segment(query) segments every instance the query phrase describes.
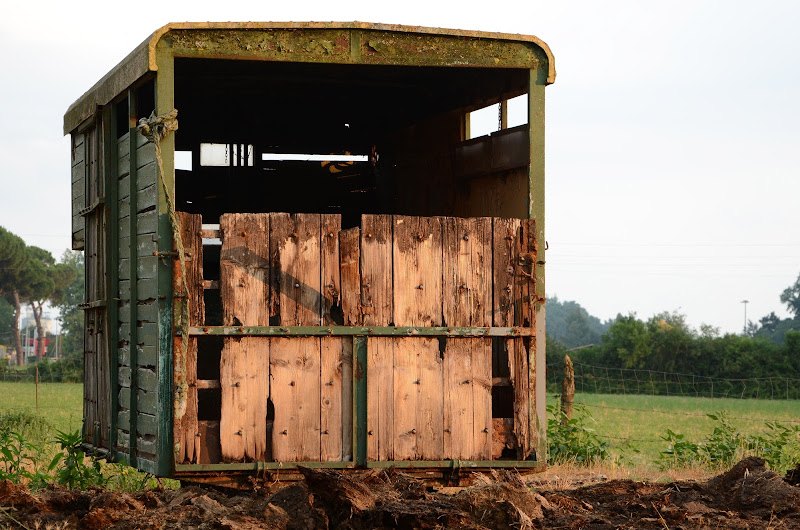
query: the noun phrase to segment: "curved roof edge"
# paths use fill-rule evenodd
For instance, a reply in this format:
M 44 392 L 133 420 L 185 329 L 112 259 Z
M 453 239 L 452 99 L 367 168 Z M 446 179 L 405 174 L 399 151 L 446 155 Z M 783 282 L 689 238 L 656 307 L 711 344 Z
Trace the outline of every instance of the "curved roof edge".
M 552 51 L 546 43 L 537 37 L 528 35 L 492 32 L 361 22 L 191 22 L 169 23 L 158 29 L 70 106 L 64 116 L 63 133 L 68 134 L 96 112 L 97 107 L 108 103 L 149 71 L 157 71 L 156 54 L 156 47 L 161 38 L 171 30 L 212 29 L 357 29 L 491 39 L 532 43 L 542 49 L 548 58 L 548 70 L 546 83 L 551 84 L 555 81 L 556 73 Z

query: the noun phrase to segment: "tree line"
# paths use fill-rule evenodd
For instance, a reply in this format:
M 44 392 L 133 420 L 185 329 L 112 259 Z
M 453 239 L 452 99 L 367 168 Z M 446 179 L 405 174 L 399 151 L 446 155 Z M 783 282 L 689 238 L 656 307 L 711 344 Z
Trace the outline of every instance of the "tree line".
M 21 237 L 0 226 L 0 334 L 1 342 L 14 347 L 17 365 L 21 367 L 25 363 L 20 322 L 24 305 L 30 307 L 35 322 L 36 334 L 39 338 L 34 353 L 38 362 L 45 356 L 45 333 L 43 328 L 42 317 L 45 304 L 49 304 L 60 311 L 62 320 L 62 331 L 66 332 L 63 352 L 68 356 L 79 356 L 82 360 L 83 350 L 83 324 L 78 305 L 83 301 L 83 270 L 82 253 L 66 251 L 58 263 L 51 253 L 39 247 L 27 245 Z
M 721 379 L 779 379 L 800 381 L 800 278 L 780 294 L 780 299 L 787 307 L 792 316 L 782 319 L 773 312 L 756 322 L 750 322 L 742 334 L 720 334 L 719 329 L 703 324 L 697 330 L 688 324 L 685 316 L 677 312 L 664 312 L 642 320 L 634 313 L 626 315 L 619 314 L 615 319 L 602 323 L 574 302 L 548 301 L 547 325 L 548 339 L 548 364 L 557 367 L 568 353 L 573 360 L 588 365 L 631 370 L 645 370 L 686 374 Z M 790 394 L 800 393 L 800 382 L 793 382 Z M 563 310 L 567 305 L 571 310 L 565 318 Z

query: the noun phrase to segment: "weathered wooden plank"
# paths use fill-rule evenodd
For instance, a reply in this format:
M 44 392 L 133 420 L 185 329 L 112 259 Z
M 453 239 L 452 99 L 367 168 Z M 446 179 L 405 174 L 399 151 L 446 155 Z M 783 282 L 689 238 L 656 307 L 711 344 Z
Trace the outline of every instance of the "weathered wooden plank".
M 266 427 L 267 402 L 269 393 L 269 338 L 249 337 L 241 340 L 226 338 L 221 356 L 220 377 L 222 398 L 220 428 L 221 453 L 223 460 L 262 460 L 267 450 Z M 268 214 L 224 214 L 220 220 L 222 239 L 220 265 L 221 277 L 220 282 L 223 310 L 223 323 L 227 325 L 269 325 L 269 270 L 268 241 L 270 220 Z
M 137 414 L 137 433 L 144 436 L 157 434 L 157 424 L 155 416 L 148 414 Z M 118 427 L 124 431 L 129 432 L 130 430 L 130 410 L 121 410 L 118 415 Z
M 343 373 L 345 368 L 343 344 L 353 342 L 347 338 L 336 337 L 320 338 L 320 461 L 341 461 L 343 457 L 342 427 L 345 407 L 352 408 L 352 399 L 343 401 Z
M 157 211 L 155 209 L 137 214 L 137 234 L 156 234 L 158 231 L 158 216 Z
M 354 413 L 353 408 L 354 393 L 353 388 L 353 342 L 351 337 L 341 337 L 341 359 L 342 363 L 341 370 L 342 375 L 341 392 L 342 414 L 341 420 L 342 442 L 342 461 L 353 461 L 353 417 Z
M 520 230 L 515 259 L 515 290 L 514 294 L 516 302 L 515 309 L 514 324 L 527 327 L 534 327 L 535 319 L 534 309 L 536 281 L 535 275 L 536 253 L 536 246 L 535 239 L 536 235 L 535 221 L 531 219 L 525 219 L 520 221 Z
M 492 453 L 492 408 L 491 396 L 492 384 L 492 338 L 480 338 L 478 339 L 467 339 L 471 344 L 472 364 L 472 372 L 471 383 L 473 410 L 473 452 L 471 458 L 477 460 L 490 460 Z
M 223 306 L 223 320 L 226 325 L 269 325 L 269 314 L 267 309 L 269 297 L 269 229 L 270 221 L 269 214 L 224 214 L 219 221 L 223 237 L 220 255 L 220 290 Z
M 341 295 L 340 296 L 343 319 L 343 325 L 350 326 L 360 325 L 362 321 L 360 305 L 361 296 L 360 253 L 359 241 L 361 236 L 359 226 L 339 232 Z
M 442 239 L 441 218 L 394 216 L 393 251 L 393 287 L 394 303 L 393 320 L 396 325 L 442 326 Z
M 410 339 L 396 338 L 395 341 L 414 341 L 408 342 L 409 348 L 416 348 L 418 377 L 419 384 L 415 385 L 418 393 L 416 415 L 417 435 L 416 439 L 417 449 L 417 457 L 424 460 L 439 460 L 443 458 L 444 449 L 443 444 L 443 419 L 444 409 L 443 382 L 443 362 L 439 350 L 439 344 L 437 338 L 418 338 Z
M 151 392 L 156 392 L 158 385 L 158 380 L 157 375 L 154 369 L 139 367 L 137 370 L 137 384 L 139 389 Z
M 220 463 L 222 459 L 220 441 L 220 421 L 204 421 L 198 421 L 198 427 L 200 452 L 197 459 L 197 463 L 204 464 Z
M 175 397 L 177 404 L 173 418 L 173 436 L 176 462 L 196 462 L 200 451 L 200 440 L 198 428 L 197 361 L 197 337 L 184 338 L 176 335 L 173 340 L 173 384 L 176 391 Z M 188 259 L 185 262 L 185 271 L 181 272 L 180 259 L 173 260 L 173 291 L 175 298 L 173 305 L 176 328 L 180 328 L 183 317 L 187 319 L 187 326 L 203 325 L 205 320 L 204 294 L 202 289 L 203 273 L 203 250 L 201 234 L 202 224 L 201 215 L 178 212 L 178 216 L 183 250 Z M 184 348 L 183 340 L 187 341 Z
M 443 218 L 443 316 L 445 324 L 451 326 L 491 326 L 492 282 L 491 218 Z
M 273 290 L 272 294 L 273 300 L 277 300 L 276 314 L 281 325 L 320 325 L 322 297 L 321 289 L 320 246 L 320 214 L 296 214 L 290 215 L 277 213 L 270 216 L 270 249 L 273 278 L 272 284 Z
M 138 169 L 148 164 L 155 163 L 156 160 L 155 155 L 155 151 L 154 147 L 152 143 L 148 143 L 141 145 L 137 145 L 136 151 L 137 167 Z
M 361 308 L 363 325 L 390 325 L 393 321 L 392 245 L 392 217 L 381 215 L 362 215 L 362 223 L 360 256 L 361 264 Z
M 515 325 L 515 280 L 514 276 L 516 268 L 515 256 L 519 238 L 519 231 L 520 221 L 516 219 L 507 219 L 493 218 L 493 287 L 492 320 L 494 326 L 504 327 Z
M 136 174 L 136 187 L 137 191 L 156 184 L 161 187 L 163 185 L 158 180 L 157 165 L 154 161 L 138 168 Z
M 139 301 L 137 304 L 137 321 L 154 322 L 152 323 L 158 322 L 158 318 L 159 308 L 156 300 L 151 299 L 147 301 Z M 119 321 L 123 321 L 122 316 Z
M 129 175 L 125 175 L 119 179 L 118 184 L 118 200 L 121 209 L 123 201 L 129 204 L 130 187 L 129 182 Z M 121 212 L 118 215 L 120 218 L 124 216 Z
M 117 177 L 121 178 L 130 174 L 130 157 L 127 153 L 122 156 L 118 158 L 117 165 Z
M 468 339 L 447 339 L 444 361 L 444 458 L 471 459 L 474 451 L 474 437 L 473 426 L 474 422 L 472 382 L 472 356 Z
M 139 389 L 138 394 L 138 412 L 156 415 L 157 396 L 155 392 L 147 392 Z M 121 387 L 119 391 L 118 398 L 120 403 L 130 403 L 130 395 L 131 389 L 126 387 Z
M 508 351 L 509 367 L 514 395 L 514 431 L 517 441 L 517 457 L 521 460 L 525 459 L 530 454 L 529 441 L 529 430 L 530 406 L 529 399 L 530 393 L 528 367 L 528 353 L 525 339 L 515 339 L 505 339 L 505 345 Z
M 152 184 L 137 192 L 137 211 L 140 212 L 147 210 L 157 204 L 158 194 L 158 188 L 156 184 Z
M 275 418 L 273 426 L 273 458 L 277 461 L 318 461 L 320 457 L 320 338 L 272 338 L 270 344 L 270 353 L 271 397 L 275 411 Z
M 422 429 L 417 420 L 417 410 L 423 406 L 419 401 L 418 385 L 422 384 L 419 378 L 417 352 L 414 338 L 398 338 L 393 340 L 394 363 L 393 370 L 393 404 L 394 460 L 417 460 L 420 454 L 417 442 L 418 432 Z M 386 392 L 388 388 L 380 388 L 379 392 Z M 370 378 L 368 373 L 368 383 Z
M 227 461 L 256 460 L 263 460 L 267 448 L 266 423 L 268 392 L 268 363 L 270 344 L 270 338 L 250 337 L 241 339 L 225 338 L 221 356 L 220 378 L 221 396 L 220 440 L 222 458 Z
M 371 461 L 395 460 L 394 439 L 394 376 L 393 372 L 394 360 L 394 339 L 390 337 L 368 337 L 367 342 L 367 459 Z
M 323 214 L 320 217 L 320 229 L 321 241 L 320 245 L 321 287 L 322 296 L 321 305 L 322 316 L 321 320 L 323 325 L 341 325 L 342 320 L 339 235 L 341 228 L 341 215 Z

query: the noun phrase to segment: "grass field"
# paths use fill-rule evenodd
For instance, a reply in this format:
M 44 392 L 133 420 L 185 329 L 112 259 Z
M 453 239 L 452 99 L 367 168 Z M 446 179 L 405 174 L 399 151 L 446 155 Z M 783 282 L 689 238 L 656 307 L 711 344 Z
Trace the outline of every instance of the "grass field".
M 80 429 L 82 424 L 82 399 L 83 385 L 79 383 L 39 383 L 39 408 L 36 410 L 36 387 L 34 383 L 6 383 L 0 382 L 0 411 L 24 410 L 35 413 L 41 416 L 56 429 L 67 432 L 71 432 Z
M 716 424 L 707 414 L 725 413 L 733 426 L 745 434 L 757 434 L 767 431 L 765 422 L 776 421 L 794 425 L 800 423 L 800 400 L 762 400 L 633 395 L 576 394 L 574 402 L 585 405 L 595 421 L 590 423 L 600 437 L 611 442 L 615 454 L 624 456 L 636 466 L 651 465 L 660 451 L 666 449 L 668 443 L 661 438 L 668 429 L 686 436 L 688 440 L 697 441 L 709 435 Z M 559 396 L 548 396 L 548 403 L 558 403 Z
M 745 434 L 757 434 L 766 430 L 765 421 L 775 421 L 796 424 L 800 423 L 800 401 L 731 399 L 632 395 L 576 394 L 575 403 L 585 405 L 594 419 L 590 424 L 601 438 L 611 442 L 614 454 L 624 457 L 629 465 L 651 467 L 659 452 L 667 447 L 667 442 L 661 439 L 668 429 L 686 435 L 689 440 L 700 441 L 712 431 L 715 423 L 705 414 L 722 412 L 727 413 L 732 425 Z M 0 383 L 0 412 L 11 410 L 26 410 L 40 415 L 57 430 L 73 431 L 81 428 L 82 414 L 82 385 L 65 383 L 39 383 L 39 410 L 35 408 L 35 385 L 31 383 Z M 558 403 L 558 396 L 548 396 L 548 403 Z

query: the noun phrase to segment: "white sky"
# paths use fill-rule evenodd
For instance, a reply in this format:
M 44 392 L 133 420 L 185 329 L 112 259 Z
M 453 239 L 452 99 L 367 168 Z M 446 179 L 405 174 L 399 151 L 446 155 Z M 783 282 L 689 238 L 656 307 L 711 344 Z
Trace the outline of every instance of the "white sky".
M 555 53 L 558 78 L 547 90 L 547 293 L 580 302 L 591 313 L 603 319 L 634 310 L 643 319 L 666 309 L 684 312 L 692 324 L 708 323 L 728 331 L 742 330 L 744 298 L 749 300 L 748 317 L 757 319 L 771 311 L 786 315 L 778 296 L 800 274 L 800 223 L 797 218 L 800 195 L 800 2 L 788 1 L 552 1 L 439 2 L 411 0 L 400 2 L 214 2 L 169 0 L 132 2 L 15 2 L 0 9 L 0 158 L 3 162 L 0 224 L 58 257 L 70 243 L 69 142 L 61 135 L 62 117 L 68 106 L 159 26 L 171 21 L 226 20 L 353 20 L 534 34 L 546 41 Z

